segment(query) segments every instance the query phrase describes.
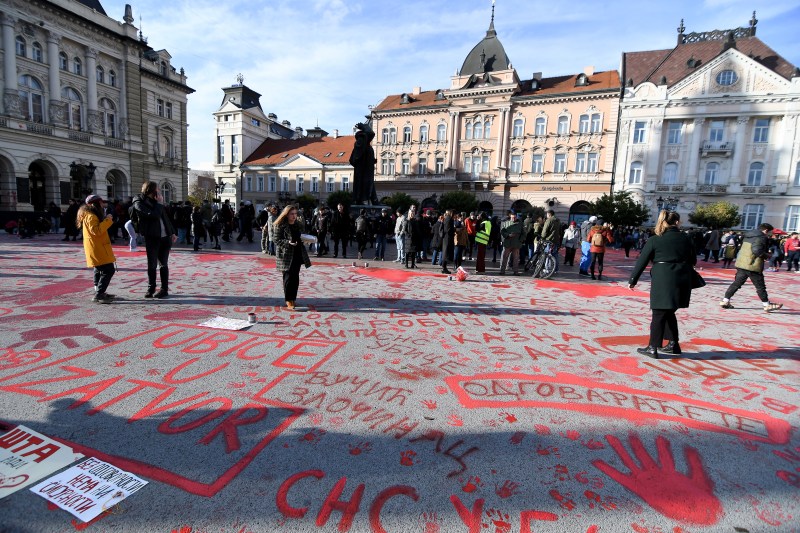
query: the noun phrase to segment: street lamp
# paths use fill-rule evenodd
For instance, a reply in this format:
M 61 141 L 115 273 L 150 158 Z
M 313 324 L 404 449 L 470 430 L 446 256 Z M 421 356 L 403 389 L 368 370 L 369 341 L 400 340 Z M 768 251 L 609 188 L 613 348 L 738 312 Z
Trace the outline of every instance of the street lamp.
M 218 182 L 215 186 L 214 188 L 215 192 L 215 202 L 219 203 L 222 200 L 219 198 L 224 191 L 226 186 L 226 185 L 222 180 L 221 178 L 218 178 Z
M 91 162 L 87 165 L 81 164 L 77 164 L 74 160 L 70 165 L 70 176 L 82 180 L 83 184 L 81 191 L 82 194 L 87 196 L 92 193 L 93 190 L 90 185 L 94 178 L 94 174 L 97 167 Z

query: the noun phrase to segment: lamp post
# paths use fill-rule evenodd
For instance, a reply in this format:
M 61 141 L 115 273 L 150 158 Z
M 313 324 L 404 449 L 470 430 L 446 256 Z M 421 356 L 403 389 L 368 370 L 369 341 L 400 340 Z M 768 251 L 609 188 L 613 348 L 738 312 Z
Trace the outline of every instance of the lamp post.
M 86 196 L 92 193 L 93 189 L 90 186 L 94 178 L 94 174 L 97 167 L 91 162 L 87 164 L 77 164 L 74 160 L 70 165 L 70 175 L 75 178 L 82 180 L 83 186 L 81 193 Z
M 217 203 L 220 203 L 221 201 L 220 195 L 224 192 L 226 185 L 222 180 L 221 178 L 222 177 L 218 178 L 218 183 L 214 186 L 215 196 L 215 200 L 213 200 Z

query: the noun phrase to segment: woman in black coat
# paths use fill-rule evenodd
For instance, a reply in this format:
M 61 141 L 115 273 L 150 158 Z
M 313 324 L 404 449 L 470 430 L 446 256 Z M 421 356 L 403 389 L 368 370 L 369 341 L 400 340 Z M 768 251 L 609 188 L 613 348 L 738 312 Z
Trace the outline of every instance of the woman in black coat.
M 674 211 L 661 210 L 655 229 L 655 236 L 648 239 L 631 274 L 628 287 L 632 290 L 650 261 L 652 261 L 651 276 L 650 306 L 652 311 L 649 343 L 647 347 L 637 349 L 637 353 L 658 359 L 658 352 L 673 355 L 681 354 L 676 314 L 676 309 L 689 307 L 694 266 L 696 262 L 696 252 L 691 239 L 679 230 L 680 216 Z M 669 342 L 662 348 L 663 339 Z
M 177 239 L 177 233 L 165 207 L 162 203 L 157 183 L 145 180 L 142 187 L 142 193 L 136 196 L 133 202 L 133 206 L 138 224 L 138 233 L 144 237 L 146 249 L 147 261 L 148 287 L 144 298 L 167 298 L 169 289 L 169 272 L 168 261 L 172 245 Z M 156 293 L 156 270 L 158 266 L 161 284 L 160 290 Z
M 301 239 L 303 229 L 298 219 L 298 211 L 296 207 L 288 204 L 274 222 L 274 231 L 276 251 L 276 268 L 282 272 L 286 307 L 291 310 L 295 309 L 297 295 L 299 287 L 299 272 L 302 265 L 309 269 L 311 265 L 306 248 Z

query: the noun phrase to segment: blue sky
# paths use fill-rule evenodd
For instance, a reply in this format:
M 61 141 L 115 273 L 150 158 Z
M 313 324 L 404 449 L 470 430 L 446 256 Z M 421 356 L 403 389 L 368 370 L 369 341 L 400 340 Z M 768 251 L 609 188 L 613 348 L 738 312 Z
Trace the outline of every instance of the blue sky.
M 213 113 L 222 101 L 221 87 L 234 84 L 237 73 L 243 73 L 246 85 L 263 95 L 261 101 L 264 110 L 305 129 L 317 125 L 330 132 L 350 133 L 354 124 L 387 95 L 411 91 L 416 85 L 428 90 L 449 87 L 451 77 L 474 45 L 484 37 L 491 15 L 491 0 L 225 0 L 100 0 L 108 16 L 121 21 L 125 3 L 131 3 L 136 22 L 155 49 L 168 49 L 175 67 L 186 69 L 189 85 L 197 91 L 189 97 L 189 166 L 194 169 L 211 169 L 215 147 Z M 591 64 L 598 70 L 619 69 L 621 53 L 674 47 L 678 25 L 683 17 L 687 32 L 746 26 L 754 9 L 758 17 L 757 36 L 787 60 L 800 67 L 800 1 L 731 0 L 609 1 L 496 0 L 495 27 L 511 61 L 522 79 L 529 79 L 535 71 L 546 77 L 576 73 Z

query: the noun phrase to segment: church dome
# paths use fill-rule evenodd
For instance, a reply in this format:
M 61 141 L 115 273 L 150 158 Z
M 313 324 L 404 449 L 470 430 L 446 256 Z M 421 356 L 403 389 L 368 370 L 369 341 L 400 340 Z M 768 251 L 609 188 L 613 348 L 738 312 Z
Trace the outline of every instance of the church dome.
M 484 38 L 470 51 L 463 64 L 459 73 L 462 76 L 509 69 L 510 61 L 500 41 L 494 28 L 494 14 L 492 14 L 492 20 Z

